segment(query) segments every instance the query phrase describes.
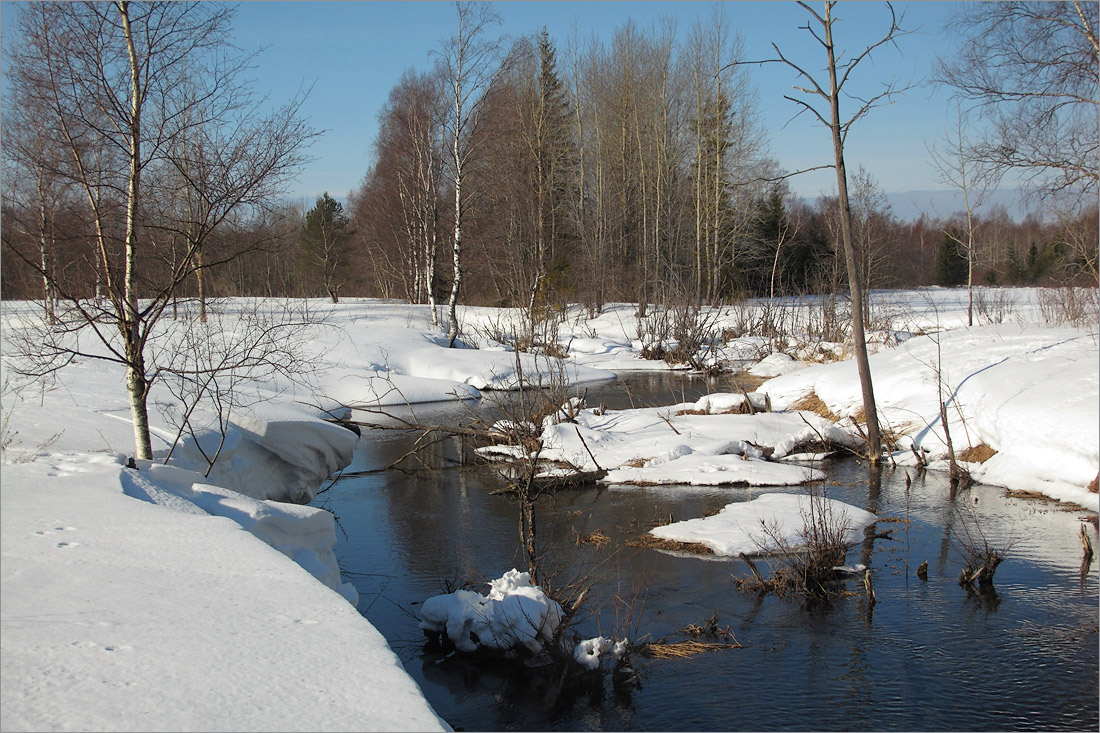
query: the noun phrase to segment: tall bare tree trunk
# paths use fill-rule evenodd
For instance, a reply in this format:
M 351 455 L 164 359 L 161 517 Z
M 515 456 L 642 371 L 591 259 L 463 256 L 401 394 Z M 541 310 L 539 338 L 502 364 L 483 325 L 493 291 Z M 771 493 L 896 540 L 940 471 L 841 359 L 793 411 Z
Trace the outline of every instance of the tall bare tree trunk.
M 833 141 L 840 211 L 840 222 L 851 296 L 851 315 L 853 344 L 862 393 L 868 443 L 868 457 L 872 465 L 877 465 L 881 457 L 882 446 L 869 363 L 864 326 L 864 300 L 859 274 L 858 259 L 852 233 L 850 202 L 848 196 L 846 170 L 844 160 L 839 105 L 836 63 L 832 38 L 831 3 L 826 3 L 824 17 L 825 45 L 827 53 L 830 88 L 831 129 Z
M 149 386 L 145 366 L 144 345 L 141 333 L 139 307 L 135 281 L 136 271 L 136 225 L 139 203 L 141 135 L 141 103 L 140 72 L 126 0 L 119 0 L 118 4 L 129 58 L 131 82 L 129 145 L 129 165 L 125 233 L 124 313 L 121 324 L 127 362 L 126 380 L 134 431 L 137 458 L 152 459 L 151 439 L 148 420 L 147 399 Z

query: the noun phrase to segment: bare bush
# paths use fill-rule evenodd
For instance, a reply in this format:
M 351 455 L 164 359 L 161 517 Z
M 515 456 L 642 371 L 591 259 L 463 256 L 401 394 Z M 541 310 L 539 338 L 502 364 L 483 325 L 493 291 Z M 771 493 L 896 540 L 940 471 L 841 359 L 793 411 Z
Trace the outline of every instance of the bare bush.
M 992 325 L 1003 323 L 1015 313 L 1018 299 L 1014 292 L 1003 288 L 992 288 L 981 287 L 973 289 L 973 302 L 980 320 Z
M 752 577 L 735 579 L 739 590 L 764 593 L 772 592 L 780 596 L 794 595 L 810 600 L 825 600 L 837 592 L 837 581 L 843 574 L 841 569 L 850 546 L 846 538 L 851 526 L 847 512 L 837 512 L 832 502 L 828 501 L 823 488 L 819 486 L 810 488 L 808 505 L 801 509 L 803 526 L 799 533 L 802 542 L 794 546 L 783 535 L 776 523 L 761 523 L 762 534 L 757 544 L 762 548 L 776 547 L 767 554 L 773 561 L 772 575 L 764 578 L 750 558 L 742 554 L 742 558 L 752 571 Z
M 719 347 L 724 343 L 724 333 L 720 325 L 723 313 L 719 308 L 693 304 L 681 304 L 652 308 L 646 316 L 638 319 L 636 335 L 641 344 L 641 354 L 644 359 L 663 360 L 671 366 L 686 366 L 695 371 L 707 373 L 716 373 L 722 370 L 717 357 Z
M 952 508 L 955 521 L 949 525 L 953 544 L 963 559 L 963 568 L 958 578 L 960 586 L 972 586 L 976 584 L 983 589 L 991 588 L 996 570 L 1007 556 L 1011 548 L 1012 542 L 994 543 L 985 534 L 976 514 L 969 505 L 955 503 Z
M 516 351 L 558 358 L 567 358 L 569 351 L 568 345 L 562 345 L 559 340 L 560 327 L 566 316 L 561 309 L 551 306 L 538 306 L 523 318 L 511 319 L 501 316 L 489 319 L 484 325 L 473 329 L 474 333 L 482 339 L 508 346 Z
M 1097 324 L 1100 320 L 1100 288 L 1066 286 L 1058 288 L 1043 288 L 1038 291 L 1038 299 L 1041 316 L 1046 323 L 1054 325 L 1066 324 L 1080 326 Z

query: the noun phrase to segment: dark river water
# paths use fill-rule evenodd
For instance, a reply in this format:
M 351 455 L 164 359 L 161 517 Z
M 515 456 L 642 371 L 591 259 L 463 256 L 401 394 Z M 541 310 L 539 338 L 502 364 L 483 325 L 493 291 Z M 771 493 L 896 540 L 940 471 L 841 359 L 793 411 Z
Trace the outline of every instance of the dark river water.
M 359 610 L 384 634 L 439 715 L 460 730 L 1098 730 L 1098 563 L 1082 571 L 1079 531 L 1084 514 L 1049 502 L 1005 497 L 1005 490 L 977 485 L 951 502 L 945 474 L 925 474 L 906 488 L 905 469 L 886 470 L 877 478 L 852 457 L 828 461 L 828 496 L 876 511 L 890 536 L 851 549 L 848 561 L 870 565 L 878 603 L 870 610 L 861 581 L 846 581 L 851 594 L 814 607 L 793 599 L 742 593 L 732 580 L 749 574 L 741 560 L 676 556 L 623 544 L 661 518 L 690 519 L 766 492 L 798 488 L 605 487 L 562 491 L 538 502 L 539 532 L 547 558 L 542 566 L 560 585 L 584 575 L 594 583 L 576 627 L 582 638 L 628 634 L 634 639 L 683 640 L 682 628 L 715 616 L 742 647 L 673 659 L 632 657 L 638 683 L 614 688 L 609 677 L 563 693 L 544 675 L 504 661 L 471 661 L 427 648 L 415 615 L 419 602 L 443 591 L 448 580 L 492 580 L 512 568 L 527 569 L 518 538 L 518 507 L 508 496 L 491 493 L 504 484 L 492 469 L 482 465 L 451 466 L 465 451 L 452 439 L 436 445 L 404 470 L 377 471 L 410 450 L 408 433 L 365 431 L 350 472 L 368 472 L 338 480 L 314 502 L 336 513 L 341 530 L 336 557 L 360 593 Z M 638 375 L 589 389 L 589 403 L 606 402 L 610 408 L 674 403 L 728 387 L 675 375 Z M 990 594 L 967 591 L 956 582 L 962 563 L 953 536 L 976 521 L 991 544 L 1011 546 Z M 467 414 L 467 407 L 419 406 L 416 415 L 425 422 L 452 422 Z M 611 540 L 602 546 L 576 541 L 598 530 Z M 917 578 L 916 567 L 928 561 L 927 581 Z M 1087 526 L 1098 547 L 1095 525 Z

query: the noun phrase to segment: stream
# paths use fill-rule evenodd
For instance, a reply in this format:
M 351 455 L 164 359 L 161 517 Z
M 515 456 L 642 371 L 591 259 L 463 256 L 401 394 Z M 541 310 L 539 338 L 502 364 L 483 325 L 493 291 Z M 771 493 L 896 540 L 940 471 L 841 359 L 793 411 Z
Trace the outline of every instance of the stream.
M 465 580 L 487 582 L 512 568 L 527 569 L 518 538 L 519 505 L 498 490 L 505 484 L 489 465 L 453 465 L 469 454 L 454 438 L 436 444 L 399 470 L 378 471 L 409 451 L 412 436 L 405 432 L 364 430 L 352 466 L 314 501 L 339 519 L 337 559 L 360 593 L 358 609 L 384 635 L 438 714 L 458 730 L 1096 730 L 1098 726 L 1098 562 L 1083 570 L 1079 529 L 1087 513 L 1042 500 L 1008 497 L 1002 488 L 977 485 L 950 501 L 946 474 L 914 472 L 886 467 L 876 479 L 855 457 L 827 459 L 827 496 L 876 511 L 879 531 L 891 534 L 851 549 L 848 559 L 871 567 L 878 604 L 870 608 L 860 579 L 845 580 L 848 593 L 827 604 L 809 606 L 797 599 L 742 593 L 732 579 L 750 574 L 738 559 L 674 555 L 624 544 L 656 523 L 697 517 L 768 492 L 805 492 L 800 487 L 602 487 L 562 490 L 537 502 L 539 538 L 547 557 L 539 568 L 561 586 L 585 577 L 593 586 L 575 627 L 582 637 L 629 635 L 633 638 L 683 640 L 682 628 L 712 618 L 741 646 L 672 660 L 633 656 L 636 684 L 613 687 L 609 678 L 561 694 L 546 675 L 503 660 L 473 661 L 427 648 L 415 615 L 419 602 Z M 588 405 L 604 403 L 610 408 L 677 403 L 730 386 L 684 375 L 639 373 L 589 388 Z M 990 594 L 966 590 L 956 582 L 963 563 L 952 536 L 976 525 L 991 544 L 1010 547 Z M 423 422 L 454 423 L 472 406 L 441 404 L 414 408 Z M 918 579 L 916 568 L 927 560 L 927 580 Z M 607 543 L 579 541 L 598 532 Z M 1100 548 L 1094 523 L 1086 530 Z

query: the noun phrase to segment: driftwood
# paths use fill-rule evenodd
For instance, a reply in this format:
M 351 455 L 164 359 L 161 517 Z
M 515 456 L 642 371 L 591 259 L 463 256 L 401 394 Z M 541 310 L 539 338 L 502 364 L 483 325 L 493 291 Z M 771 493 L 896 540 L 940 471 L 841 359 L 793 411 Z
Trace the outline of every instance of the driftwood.
M 1080 524 L 1080 538 L 1082 543 L 1084 558 L 1082 563 L 1086 566 L 1090 564 L 1094 553 L 1093 546 L 1087 530 L 1085 524 Z

